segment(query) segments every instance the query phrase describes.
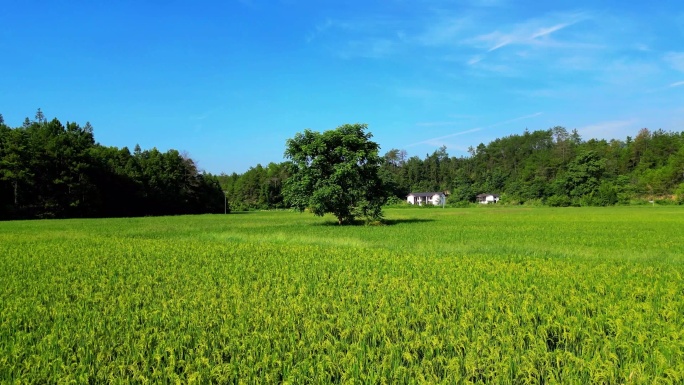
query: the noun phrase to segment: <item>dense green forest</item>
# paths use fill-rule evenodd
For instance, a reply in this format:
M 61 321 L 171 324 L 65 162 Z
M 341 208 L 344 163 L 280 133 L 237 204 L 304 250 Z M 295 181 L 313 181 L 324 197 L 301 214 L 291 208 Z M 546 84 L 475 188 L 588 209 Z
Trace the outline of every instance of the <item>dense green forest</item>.
M 286 208 L 281 189 L 292 172 L 292 165 L 288 162 L 257 165 L 244 173 L 216 176 L 197 170 L 194 161 L 175 150 L 160 152 L 155 148 L 148 150 L 108 147 L 95 142 L 92 125 L 68 122 L 64 126 L 57 118 L 48 122 L 39 108 L 34 120 L 26 118 L 22 126 L 13 128 L 6 125 L 0 113 L 0 219 L 134 216 L 224 212 L 224 193 L 231 209 L 238 210 Z M 641 129 L 634 138 L 628 137 L 624 140 L 583 140 L 576 131 L 568 132 L 563 126 L 512 135 L 469 149 L 469 157 L 450 157 L 445 146 L 422 158 L 398 149 L 391 149 L 384 154 L 381 175 L 395 202 L 403 201 L 410 191 L 448 191 L 448 204 L 461 205 L 473 202 L 478 193 L 499 193 L 506 204 L 543 204 L 555 206 L 597 206 L 652 201 L 660 203 L 684 203 L 684 133 Z
M 469 149 L 468 157 L 450 157 L 444 147 L 422 158 L 408 155 L 404 150 L 393 149 L 385 152 L 382 175 L 396 201 L 403 200 L 410 191 L 449 191 L 447 203 L 457 205 L 473 202 L 478 193 L 500 193 L 505 204 L 545 204 L 555 206 L 598 206 L 651 201 L 662 203 L 683 203 L 684 199 L 684 132 L 678 133 L 641 129 L 634 138 L 628 137 L 624 140 L 583 140 L 575 129 L 571 132 L 560 126 L 548 129 L 507 136 Z M 222 175 L 218 177 L 232 207 L 237 210 L 280 208 L 284 207 L 281 187 L 289 175 L 289 163 L 271 163 L 265 167 L 258 165 L 241 174 Z
M 93 128 L 88 122 L 83 126 L 69 121 L 65 126 L 57 118 L 47 122 L 39 108 L 34 121 L 27 118 L 21 127 L 10 128 L 0 114 L 0 219 L 27 218 L 103 217 L 186 214 L 224 211 L 224 196 L 216 177 L 198 171 L 193 160 L 172 149 L 163 153 L 156 149 L 142 150 L 137 145 L 132 154 L 128 148 L 107 147 L 96 143 L 93 134 Z

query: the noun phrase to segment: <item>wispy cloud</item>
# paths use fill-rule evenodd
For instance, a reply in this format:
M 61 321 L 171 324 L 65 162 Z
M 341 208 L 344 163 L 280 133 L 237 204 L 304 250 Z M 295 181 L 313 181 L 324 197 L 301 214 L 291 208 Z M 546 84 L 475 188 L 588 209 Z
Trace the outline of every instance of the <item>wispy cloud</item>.
M 479 127 L 443 136 L 429 139 L 422 141 L 410 144 L 406 146 L 408 148 L 423 144 L 429 144 L 439 146 L 443 144 L 443 140 L 445 139 L 463 135 L 475 132 L 482 130 L 483 129 Z
M 542 112 L 538 112 L 533 114 L 522 116 L 504 121 L 495 123 L 484 127 L 478 127 L 438 137 L 428 139 L 418 142 L 410 144 L 406 146 L 407 148 L 412 147 L 423 144 L 427 144 L 436 146 L 440 146 L 445 144 L 443 139 L 446 139 L 471 133 L 477 132 L 488 128 L 492 128 L 511 123 L 518 121 L 535 117 L 542 115 Z M 452 122 L 437 122 L 437 124 L 451 125 Z M 426 123 L 420 123 L 418 125 L 424 124 Z
M 474 65 L 478 63 L 483 60 L 484 57 L 481 55 L 477 55 L 468 60 L 467 64 L 472 65 Z
M 530 39 L 535 39 L 549 35 L 554 32 L 558 31 L 567 27 L 575 23 L 576 22 L 572 22 L 568 23 L 563 23 L 559 24 L 546 28 L 542 28 L 540 29 L 535 33 L 530 36 Z
M 558 43 L 549 44 L 548 39 L 552 34 L 578 23 L 589 18 L 589 16 L 583 13 L 572 13 L 570 14 L 549 16 L 541 19 L 533 19 L 505 28 L 505 33 L 498 30 L 485 34 L 479 35 L 466 41 L 468 43 L 485 47 L 488 53 L 510 45 L 530 45 L 534 46 L 543 45 L 551 45 L 560 46 Z
M 680 82 L 675 82 L 669 85 L 668 87 L 672 88 L 677 87 L 684 86 L 684 81 L 678 81 Z
M 410 52 L 417 58 L 428 52 L 433 56 L 441 57 L 443 61 L 453 61 L 455 57 L 461 57 L 458 61 L 488 71 L 506 73 L 510 72 L 508 67 L 486 66 L 482 63 L 490 53 L 508 46 L 585 50 L 596 45 L 583 36 L 584 42 L 578 37 L 561 40 L 552 38 L 555 34 L 585 20 L 591 19 L 591 14 L 579 12 L 551 14 L 508 25 L 504 24 L 501 28 L 487 33 L 481 33 L 486 26 L 476 11 L 467 8 L 459 12 L 434 9 L 427 11 L 419 11 L 410 19 L 403 15 L 379 15 L 348 19 L 337 19 L 329 18 L 315 26 L 306 38 L 307 43 L 311 43 L 315 40 L 323 40 L 339 58 L 349 59 L 356 57 L 383 58 L 398 54 Z M 494 6 L 499 1 L 477 0 Z

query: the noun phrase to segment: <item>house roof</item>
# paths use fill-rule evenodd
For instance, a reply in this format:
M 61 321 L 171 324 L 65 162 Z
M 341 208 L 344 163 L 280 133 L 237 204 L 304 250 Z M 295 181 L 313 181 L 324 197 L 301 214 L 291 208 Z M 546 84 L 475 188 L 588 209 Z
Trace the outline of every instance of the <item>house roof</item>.
M 481 198 L 479 197 L 483 197 L 492 196 L 496 198 L 499 197 L 499 194 L 485 193 L 481 194 L 479 194 L 475 197 Z
M 426 197 L 431 197 L 435 195 L 443 194 L 443 192 L 414 192 L 416 193 L 411 193 L 407 196 Z

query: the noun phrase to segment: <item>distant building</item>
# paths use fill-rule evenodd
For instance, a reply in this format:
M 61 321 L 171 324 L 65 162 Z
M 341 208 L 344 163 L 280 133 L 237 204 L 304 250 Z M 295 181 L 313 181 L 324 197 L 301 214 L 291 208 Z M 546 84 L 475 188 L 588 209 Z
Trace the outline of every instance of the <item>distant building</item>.
M 421 205 L 428 202 L 434 205 L 442 205 L 446 199 L 446 195 L 442 192 L 417 192 L 411 193 L 407 196 L 407 203 Z
M 488 193 L 484 194 L 478 194 L 476 197 L 477 202 L 482 204 L 497 203 L 500 199 L 500 195 L 498 194 L 491 194 Z

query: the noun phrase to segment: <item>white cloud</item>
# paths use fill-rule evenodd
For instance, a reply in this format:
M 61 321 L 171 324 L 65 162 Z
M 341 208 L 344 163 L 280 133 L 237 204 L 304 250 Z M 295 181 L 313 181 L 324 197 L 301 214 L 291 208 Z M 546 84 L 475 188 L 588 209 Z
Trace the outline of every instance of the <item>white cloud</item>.
M 317 25 L 314 31 L 305 39 L 310 43 L 316 40 L 326 40 L 326 45 L 339 57 L 348 59 L 355 57 L 380 58 L 411 52 L 417 58 L 426 53 L 437 54 L 440 61 L 456 61 L 486 72 L 508 75 L 516 73 L 510 66 L 510 57 L 504 62 L 487 65 L 482 62 L 493 52 L 507 46 L 513 46 L 533 48 L 555 48 L 567 50 L 558 57 L 566 57 L 573 53 L 582 54 L 585 50 L 598 47 L 590 36 L 566 35 L 564 40 L 553 39 L 557 33 L 591 17 L 586 13 L 570 13 L 552 14 L 539 18 L 534 18 L 515 24 L 509 24 L 489 33 L 480 33 L 488 24 L 479 13 L 467 8 L 458 13 L 435 8 L 427 10 L 416 10 L 415 17 L 409 18 L 393 15 L 373 16 L 344 20 L 330 18 Z M 517 52 L 519 56 L 526 60 L 535 60 L 539 50 L 535 50 L 533 56 L 528 52 Z
M 584 20 L 588 19 L 588 15 L 581 13 L 573 13 L 558 16 L 554 15 L 541 19 L 531 19 L 504 29 L 508 31 L 504 32 L 497 30 L 486 34 L 482 34 L 466 41 L 466 43 L 485 48 L 490 52 L 497 50 L 510 45 L 536 46 L 541 45 L 564 46 L 557 42 L 549 41 L 552 34 L 569 27 Z
M 428 144 L 438 146 L 445 145 L 444 139 L 450 138 L 467 134 L 479 131 L 483 128 L 479 128 L 475 128 L 451 134 L 438 137 L 432 138 L 422 141 L 410 144 L 404 147 L 412 147 L 423 144 Z
M 536 117 L 542 115 L 542 112 L 539 112 L 532 114 L 518 117 L 504 121 L 495 123 L 484 127 L 478 127 L 442 136 L 428 139 L 418 142 L 407 145 L 406 147 L 412 147 L 423 144 L 438 146 L 446 145 L 447 143 L 443 140 L 450 138 L 463 135 L 480 131 L 484 129 L 497 127 L 503 125 L 530 118 Z M 438 124 L 445 123 L 452 123 L 450 122 L 437 122 Z M 426 123 L 421 123 L 424 125 Z
M 514 36 L 502 34 L 497 31 L 493 33 L 487 35 L 483 35 L 475 39 L 497 41 L 492 47 L 488 49 L 488 53 L 506 46 L 512 43 L 516 40 Z
M 483 56 L 481 55 L 477 55 L 473 57 L 466 63 L 470 65 L 472 65 L 471 66 L 476 64 L 483 60 Z
M 549 35 L 554 32 L 558 31 L 567 27 L 575 23 L 576 22 L 572 22 L 568 23 L 563 23 L 555 25 L 550 27 L 544 28 L 540 28 L 537 32 L 530 36 L 530 39 L 535 39 Z
M 680 82 L 675 82 L 669 85 L 668 87 L 672 88 L 677 87 L 684 86 L 684 81 L 678 81 Z

